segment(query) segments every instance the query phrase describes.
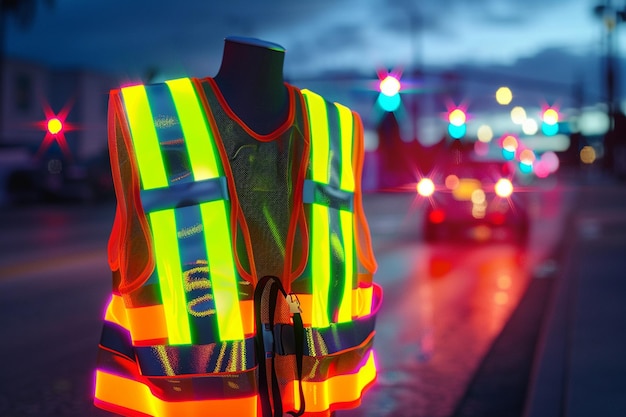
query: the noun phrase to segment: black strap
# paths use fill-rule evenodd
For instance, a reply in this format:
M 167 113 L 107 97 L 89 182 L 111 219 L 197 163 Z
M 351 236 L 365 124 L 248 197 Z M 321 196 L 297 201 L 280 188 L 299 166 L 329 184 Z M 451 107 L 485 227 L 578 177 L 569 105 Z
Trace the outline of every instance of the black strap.
M 276 343 L 273 338 L 274 330 L 274 318 L 279 290 L 283 297 L 287 295 L 279 279 L 274 276 L 264 276 L 257 284 L 254 295 L 255 316 L 256 326 L 255 343 L 257 360 L 259 365 L 259 393 L 261 400 L 262 417 L 283 417 L 281 393 L 275 368 Z M 304 348 L 304 328 L 301 313 L 293 313 L 294 329 L 294 342 L 296 361 L 297 375 L 299 383 L 300 407 L 298 411 L 289 411 L 288 414 L 297 417 L 301 416 L 305 410 L 305 401 L 302 383 L 302 379 Z M 266 329 L 261 317 L 261 305 L 264 293 L 269 285 L 269 291 L 268 304 L 269 322 Z M 269 392 L 267 381 L 267 354 L 271 354 L 271 379 L 272 403 L 270 403 Z
M 275 368 L 275 354 L 274 343 L 272 343 L 271 362 L 272 397 L 274 410 L 274 417 L 283 417 L 282 408 L 282 399 Z M 271 284 L 269 298 L 269 334 L 273 336 L 274 318 L 277 297 L 279 289 L 284 293 L 284 291 L 280 283 L 276 278 Z
M 257 330 L 255 336 L 256 355 L 259 368 L 259 393 L 261 404 L 262 417 L 271 417 L 272 414 L 271 405 L 269 398 L 269 390 L 267 385 L 266 352 L 263 337 L 263 324 L 261 318 L 261 302 L 264 289 L 270 277 L 263 277 L 257 284 L 254 295 L 255 321 Z
M 302 319 L 300 313 L 293 313 L 295 343 L 295 350 L 297 371 L 297 375 L 299 383 L 300 409 L 296 412 L 288 412 L 291 416 L 297 417 L 301 416 L 305 410 L 305 400 L 302 383 L 303 358 L 304 344 L 304 328 Z

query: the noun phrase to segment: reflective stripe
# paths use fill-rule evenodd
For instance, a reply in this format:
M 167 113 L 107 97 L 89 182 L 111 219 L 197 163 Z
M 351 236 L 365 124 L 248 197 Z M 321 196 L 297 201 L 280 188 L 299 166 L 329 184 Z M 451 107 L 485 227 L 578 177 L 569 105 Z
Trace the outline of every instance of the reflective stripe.
M 223 341 L 244 339 L 244 334 L 238 294 L 237 277 L 234 265 L 227 207 L 223 200 L 218 200 L 200 204 L 211 281 L 216 309 L 219 337 Z M 222 169 L 218 165 L 218 157 L 215 151 L 215 143 L 192 83 L 188 77 L 167 82 L 173 99 L 182 128 L 195 182 L 215 178 L 222 174 Z
M 153 306 L 133 308 L 126 309 L 132 339 L 134 345 L 140 345 L 147 341 L 160 340 L 167 340 L 168 334 L 165 314 L 163 304 Z
M 347 191 L 354 192 L 355 188 L 354 172 L 352 165 L 353 133 L 353 117 L 350 109 L 338 103 L 334 103 L 338 111 L 340 123 L 341 147 L 341 154 L 342 158 L 341 163 L 341 174 L 340 189 Z
M 166 82 L 177 114 L 191 166 L 194 181 L 218 180 L 219 182 L 205 184 L 212 187 L 211 199 L 223 197 L 219 200 L 206 202 L 199 201 L 204 227 L 210 234 L 204 233 L 212 289 L 217 312 L 218 332 L 221 340 L 243 340 L 244 333 L 238 295 L 237 276 L 233 260 L 230 231 L 229 209 L 224 201 L 228 197 L 224 187 L 213 187 L 224 182 L 219 179 L 223 174 L 213 137 L 194 87 L 189 77 Z M 164 209 L 169 206 L 163 200 L 173 200 L 176 195 L 184 195 L 196 187 L 192 185 L 178 185 L 184 194 L 167 195 L 168 179 L 157 132 L 145 86 L 134 86 L 121 89 L 131 129 L 131 134 L 144 190 L 162 189 L 160 195 L 144 193 L 148 204 L 143 209 L 148 213 L 155 247 L 157 271 L 170 344 L 187 344 L 192 342 L 189 320 L 186 309 L 186 297 L 183 280 L 175 213 L 174 209 Z M 160 90 L 155 90 L 162 107 L 167 105 Z M 149 87 L 162 90 L 162 85 Z M 157 212 L 149 209 L 163 209 Z
M 313 300 L 312 311 L 312 327 L 327 327 L 330 320 L 328 311 L 329 287 L 331 281 L 332 267 L 331 251 L 343 257 L 341 263 L 343 283 L 337 318 L 337 322 L 346 322 L 352 320 L 353 306 L 352 290 L 355 273 L 355 260 L 354 231 L 352 199 L 355 188 L 355 182 L 352 164 L 353 134 L 353 115 L 350 109 L 340 104 L 335 103 L 339 120 L 340 149 L 328 149 L 331 143 L 327 110 L 325 100 L 320 96 L 307 90 L 302 91 L 307 104 L 311 139 L 311 180 L 305 182 L 303 201 L 312 204 L 312 221 L 311 266 Z M 333 188 L 330 184 L 331 162 L 330 158 L 340 158 L 340 189 Z M 329 207 L 339 211 L 338 221 L 340 225 L 331 224 Z M 330 238 L 336 238 L 332 241 L 342 247 L 331 249 Z M 331 226 L 335 227 L 339 226 L 337 233 L 330 234 Z
M 256 365 L 254 350 L 254 336 L 244 340 L 230 341 L 204 345 L 158 346 L 135 347 L 135 352 L 132 357 L 136 357 L 140 365 L 142 376 L 153 376 L 159 377 L 166 376 L 178 376 L 182 377 L 195 376 L 213 373 L 234 372 L 239 372 L 253 369 Z M 223 387 L 219 387 L 218 391 L 224 392 Z M 216 382 L 218 386 L 222 383 Z
M 128 411 L 157 417 L 166 416 L 202 415 L 207 410 L 211 410 L 212 417 L 233 416 L 233 410 L 237 410 L 238 415 L 257 416 L 257 396 L 247 396 L 231 399 L 187 401 L 166 401 L 154 396 L 148 387 L 140 382 L 112 374 L 99 369 L 96 372 L 96 382 L 95 395 L 96 405 L 102 408 L 120 412 L 125 409 L 124 415 L 132 415 Z M 366 361 L 355 373 L 336 375 L 324 381 L 302 381 L 307 413 L 323 412 L 332 408 L 342 408 L 341 404 L 347 405 L 360 400 L 364 389 L 374 381 L 377 373 L 374 352 L 370 349 Z M 287 385 L 285 392 L 293 392 L 294 408 L 299 409 L 299 390 L 297 381 L 290 381 Z
M 345 404 L 360 400 L 364 389 L 375 380 L 377 374 L 376 363 L 373 350 L 370 350 L 365 362 L 355 373 L 338 375 L 331 377 L 324 381 L 302 381 L 302 385 L 305 399 L 306 413 L 322 412 L 330 409 L 331 405 L 336 406 L 343 403 Z M 286 392 L 293 392 L 294 403 L 294 408 L 299 409 L 299 394 L 298 381 L 294 381 L 287 384 Z
M 133 338 L 133 342 L 137 345 L 146 345 L 141 341 L 167 339 L 167 330 L 163 306 L 160 304 L 152 306 L 129 308 L 124 307 L 124 302 L 121 296 L 113 294 L 105 314 L 105 320 L 120 326 L 130 331 Z M 245 335 L 249 336 L 254 334 L 254 309 L 253 300 L 242 300 L 239 303 L 242 314 L 243 331 Z M 309 294 L 299 296 L 306 300 L 307 305 L 311 304 L 310 298 Z M 146 323 L 140 327 L 132 325 L 133 323 Z
M 210 130 L 207 125 L 205 117 L 192 83 L 189 78 L 180 78 L 182 79 L 172 80 L 166 82 L 170 90 L 182 128 L 195 181 L 199 181 L 220 176 L 222 171 L 218 168 L 218 159 L 215 153 L 214 142 Z
M 186 303 L 179 257 L 174 210 L 164 210 L 149 214 L 155 249 L 158 255 L 155 259 L 168 334 L 169 342 L 173 344 L 185 344 L 191 342 L 189 324 L 186 313 Z M 138 164 L 143 189 L 148 190 L 167 186 L 168 182 L 153 118 L 146 91 L 143 85 L 122 88 L 122 93 Z M 142 329 L 132 329 L 141 333 Z M 148 326 L 149 321 L 144 324 Z
M 211 417 L 231 417 L 235 409 L 239 415 L 252 416 L 257 416 L 258 395 L 216 400 L 178 401 L 166 401 L 154 396 L 147 385 L 137 381 L 108 373 L 98 369 L 96 375 L 95 403 L 101 408 L 127 415 L 138 415 L 127 412 L 142 413 L 148 416 L 193 416 L 204 415 L 209 409 Z
M 116 294 L 112 294 L 111 299 L 107 306 L 105 314 L 105 320 L 117 324 L 125 329 L 130 330 L 130 326 L 128 322 L 126 311 L 122 297 Z
M 178 208 L 210 201 L 224 199 L 228 199 L 227 183 L 225 177 L 218 177 L 201 181 L 176 183 L 166 187 L 142 191 L 141 194 L 142 205 L 145 212 L 149 212 L 167 209 Z
M 351 296 L 353 301 L 352 310 L 352 317 L 360 317 L 371 314 L 372 310 L 372 305 L 373 295 L 372 286 L 368 287 L 359 287 L 351 290 L 352 294 Z M 313 295 L 304 293 L 296 293 L 302 310 L 302 319 L 305 326 L 312 326 L 312 315 L 311 317 L 313 299 Z
M 143 85 L 138 85 L 121 89 L 123 99 L 134 147 L 136 152 L 143 189 L 152 189 L 167 186 L 168 182 L 155 127 L 145 88 Z
M 312 221 L 311 264 L 313 301 L 312 310 L 312 327 L 326 327 L 330 324 L 328 314 L 328 300 L 330 280 L 330 245 L 328 207 L 313 202 L 312 207 Z M 315 139 L 315 147 L 311 138 L 312 180 L 327 185 L 329 178 L 329 137 L 326 107 L 323 97 L 303 90 L 303 95 L 307 104 L 311 137 Z
M 314 203 L 340 210 L 344 210 L 353 211 L 353 193 L 339 189 L 328 184 L 323 184 L 310 180 L 305 180 L 303 186 L 303 202 L 309 204 Z
M 353 216 L 352 212 L 340 210 L 340 219 L 344 248 L 344 289 L 338 315 L 337 323 L 352 321 L 352 288 L 354 273 L 354 257 Z
M 151 213 L 149 215 L 156 255 L 155 259 L 159 280 L 170 344 L 191 344 L 191 335 L 186 305 L 187 303 L 181 269 L 175 215 L 175 211 L 170 209 Z
M 353 278 L 355 275 L 355 269 L 354 261 L 355 255 L 353 226 L 354 227 L 352 212 L 342 210 L 340 213 L 340 219 L 342 235 L 344 244 L 344 252 L 345 256 L 344 263 L 344 289 L 338 315 L 338 322 L 346 322 L 352 320 L 352 294 Z M 341 104 L 335 103 L 338 110 L 340 124 L 341 146 L 341 189 L 353 193 L 355 189 L 354 171 L 352 165 L 353 133 L 353 118 L 351 110 Z
M 329 135 L 327 113 L 325 101 L 321 96 L 304 90 L 303 93 L 306 101 L 309 118 L 309 125 L 311 137 L 315 138 L 315 146 L 312 146 L 313 142 L 311 139 L 312 176 L 314 181 L 327 184 L 329 180 Z
M 200 206 L 205 232 L 205 241 L 208 254 L 209 270 L 212 284 L 219 331 L 219 337 L 222 341 L 243 339 L 244 335 L 241 311 L 239 305 L 238 288 L 232 253 L 231 236 L 224 201 L 207 202 Z M 211 233 L 206 233 L 207 229 Z

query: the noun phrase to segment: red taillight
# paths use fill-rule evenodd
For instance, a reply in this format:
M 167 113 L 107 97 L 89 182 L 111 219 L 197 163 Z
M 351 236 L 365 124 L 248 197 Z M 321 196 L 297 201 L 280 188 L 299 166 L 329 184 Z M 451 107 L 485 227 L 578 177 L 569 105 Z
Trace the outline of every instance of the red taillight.
M 428 218 L 431 223 L 436 223 L 434 224 L 442 223 L 445 219 L 445 214 L 443 210 L 439 209 L 435 209 L 429 213 Z
M 494 212 L 489 215 L 489 219 L 492 224 L 497 225 L 501 225 L 505 223 L 506 218 L 504 214 L 500 212 Z

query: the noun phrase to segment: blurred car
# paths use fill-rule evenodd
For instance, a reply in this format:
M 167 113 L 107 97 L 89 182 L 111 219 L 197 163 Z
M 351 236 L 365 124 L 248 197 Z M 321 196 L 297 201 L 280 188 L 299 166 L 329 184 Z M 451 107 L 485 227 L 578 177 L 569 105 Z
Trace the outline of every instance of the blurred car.
M 523 245 L 527 243 L 529 228 L 529 216 L 525 206 L 523 196 L 519 195 L 515 177 L 515 168 L 509 161 L 491 160 L 477 160 L 465 159 L 456 163 L 448 163 L 438 168 L 433 176 L 422 178 L 417 185 L 417 191 L 421 198 L 428 199 L 424 212 L 423 225 L 423 237 L 428 243 L 442 240 L 479 241 L 512 241 Z

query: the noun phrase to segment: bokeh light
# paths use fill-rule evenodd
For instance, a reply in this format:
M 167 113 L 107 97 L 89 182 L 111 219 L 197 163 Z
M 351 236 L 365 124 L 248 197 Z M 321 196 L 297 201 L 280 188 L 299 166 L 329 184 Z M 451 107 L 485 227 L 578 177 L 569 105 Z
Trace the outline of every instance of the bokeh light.
M 546 166 L 551 173 L 553 173 L 557 171 L 559 167 L 560 163 L 559 157 L 558 156 L 555 152 L 551 151 L 548 151 L 542 154 L 540 159 Z
M 513 96 L 511 91 L 508 87 L 504 86 L 497 89 L 496 94 L 496 101 L 501 105 L 509 105 L 512 100 Z
M 486 197 L 485 193 L 481 188 L 474 190 L 471 195 L 471 200 L 473 204 L 482 204 L 486 201 Z
M 454 175 L 455 174 L 451 174 L 447 176 L 446 176 L 444 184 L 445 184 L 446 188 L 453 190 L 457 188 L 460 182 L 458 176 Z
M 532 118 L 528 118 L 522 122 L 522 130 L 524 134 L 529 135 L 535 135 L 538 131 L 538 126 L 537 122 L 533 119 Z
M 591 146 L 586 145 L 582 148 L 580 152 L 580 161 L 586 164 L 592 164 L 596 159 L 596 154 L 595 149 Z
M 435 187 L 433 181 L 428 178 L 422 178 L 417 184 L 416 189 L 419 195 L 424 196 L 422 197 L 427 197 L 431 196 L 434 192 L 435 191 Z
M 524 149 L 520 152 L 519 157 L 519 159 L 521 163 L 529 165 L 532 165 L 536 158 L 535 154 L 534 153 L 531 149 Z
M 512 108 L 510 113 L 511 119 L 515 124 L 523 124 L 523 123 L 526 119 L 526 112 L 524 108 L 520 106 L 516 106 Z
M 515 153 L 515 152 L 519 145 L 517 138 L 512 135 L 509 135 L 505 136 L 502 142 L 502 146 L 504 150 Z
M 493 137 L 493 133 L 492 128 L 488 125 L 480 125 L 477 131 L 477 139 L 481 142 L 489 142 L 491 141 Z
M 501 178 L 501 179 L 497 181 L 494 188 L 496 193 L 499 197 L 505 198 L 510 196 L 512 194 L 513 190 L 513 186 L 510 180 L 509 180 L 505 178 Z
M 477 141 L 475 142 L 474 143 L 474 151 L 477 155 L 482 156 L 487 156 L 489 152 L 489 144 L 485 142 Z

